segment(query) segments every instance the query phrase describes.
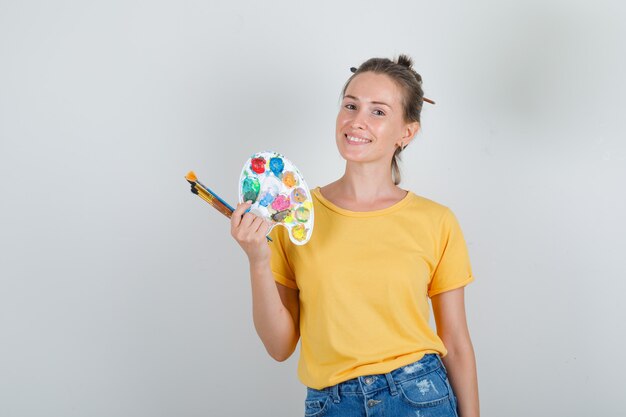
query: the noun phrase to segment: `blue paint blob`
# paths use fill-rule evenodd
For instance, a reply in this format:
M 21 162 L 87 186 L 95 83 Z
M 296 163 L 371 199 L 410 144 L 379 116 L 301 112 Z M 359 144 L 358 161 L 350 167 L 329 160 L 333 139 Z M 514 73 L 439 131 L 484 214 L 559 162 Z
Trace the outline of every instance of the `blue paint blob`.
M 279 178 L 284 168 L 284 163 L 282 159 L 278 157 L 274 157 L 270 159 L 270 170 Z
M 269 192 L 266 192 L 260 200 L 259 203 L 261 206 L 266 207 L 270 204 L 271 204 L 274 199 L 275 199 L 275 195 L 272 195 L 272 193 L 268 191 Z

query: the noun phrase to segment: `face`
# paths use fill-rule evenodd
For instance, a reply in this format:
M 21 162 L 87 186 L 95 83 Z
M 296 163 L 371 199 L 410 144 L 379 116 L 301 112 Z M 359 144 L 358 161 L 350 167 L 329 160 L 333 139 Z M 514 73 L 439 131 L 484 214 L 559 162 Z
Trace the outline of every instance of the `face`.
M 402 103 L 402 90 L 388 75 L 365 72 L 354 77 L 347 88 L 337 117 L 336 128 L 336 140 L 339 151 L 346 161 L 370 162 L 377 161 L 389 164 L 398 145 L 407 144 L 416 132 L 419 126 L 418 122 L 408 123 L 404 122 L 404 109 Z

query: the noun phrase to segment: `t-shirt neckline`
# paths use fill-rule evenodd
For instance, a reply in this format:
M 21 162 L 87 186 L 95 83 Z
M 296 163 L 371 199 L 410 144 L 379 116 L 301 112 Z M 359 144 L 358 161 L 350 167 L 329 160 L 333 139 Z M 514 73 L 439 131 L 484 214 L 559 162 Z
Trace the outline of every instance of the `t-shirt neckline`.
M 346 216 L 355 217 L 367 217 L 383 215 L 397 210 L 401 208 L 409 202 L 413 194 L 411 190 L 406 190 L 407 194 L 399 201 L 388 207 L 381 209 L 369 211 L 353 211 L 339 207 L 323 196 L 320 191 L 321 187 L 319 186 L 312 189 L 312 194 L 326 207 L 333 211 Z

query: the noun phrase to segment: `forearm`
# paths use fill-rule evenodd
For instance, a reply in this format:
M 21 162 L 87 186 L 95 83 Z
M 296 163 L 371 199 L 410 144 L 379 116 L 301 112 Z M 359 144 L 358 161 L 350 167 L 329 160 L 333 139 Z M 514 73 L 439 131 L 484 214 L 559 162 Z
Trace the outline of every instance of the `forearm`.
M 283 305 L 272 273 L 268 262 L 250 263 L 250 269 L 252 292 L 253 318 L 255 328 L 267 351 L 272 357 L 278 361 L 286 360 L 294 351 L 299 338 L 296 324 L 288 309 Z
M 458 410 L 460 417 L 480 417 L 477 374 L 475 356 L 471 342 L 469 340 L 459 346 L 446 346 L 449 352 L 443 359 L 444 364 L 448 372 L 449 380 L 458 401 Z

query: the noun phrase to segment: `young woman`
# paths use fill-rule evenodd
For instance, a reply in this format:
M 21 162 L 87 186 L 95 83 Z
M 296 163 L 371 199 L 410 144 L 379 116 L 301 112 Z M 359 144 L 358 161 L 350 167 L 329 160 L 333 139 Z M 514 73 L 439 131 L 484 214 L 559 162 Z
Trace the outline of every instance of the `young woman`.
M 297 377 L 307 386 L 304 416 L 446 416 L 479 417 L 476 363 L 465 317 L 464 286 L 473 280 L 466 244 L 455 216 L 447 207 L 399 187 L 398 158 L 419 130 L 423 96 L 421 76 L 414 71 L 410 57 L 401 54 L 396 61 L 375 57 L 363 63 L 346 82 L 336 125 L 336 145 L 346 164 L 344 175 L 330 184 L 312 189 L 316 227 L 308 243 L 300 246 L 290 243 L 287 229 L 277 226 L 271 230 L 272 243 L 265 240 L 270 223 L 246 211 L 252 202 L 238 204 L 231 221 L 231 233 L 249 257 L 253 301 L 253 315 L 255 327 L 269 354 L 279 362 L 288 359 L 302 337 Z M 429 297 L 431 302 L 437 329 L 429 327 Z

